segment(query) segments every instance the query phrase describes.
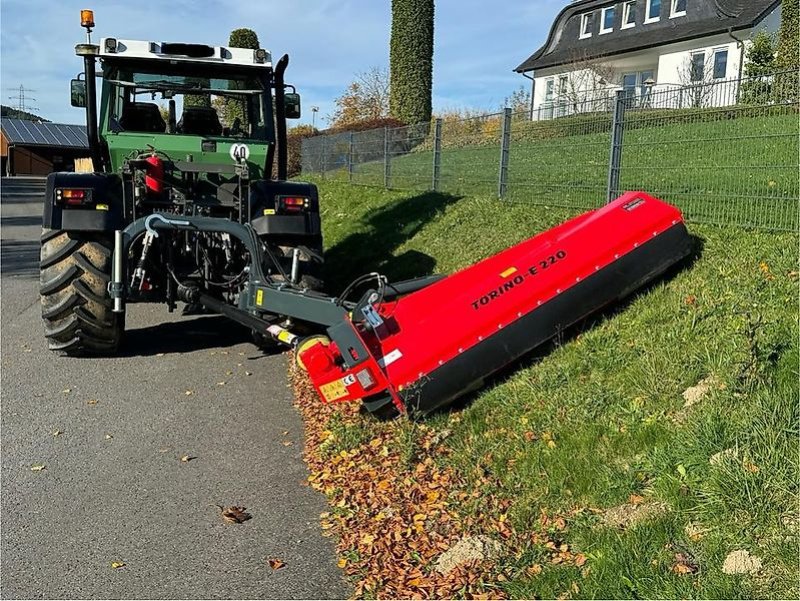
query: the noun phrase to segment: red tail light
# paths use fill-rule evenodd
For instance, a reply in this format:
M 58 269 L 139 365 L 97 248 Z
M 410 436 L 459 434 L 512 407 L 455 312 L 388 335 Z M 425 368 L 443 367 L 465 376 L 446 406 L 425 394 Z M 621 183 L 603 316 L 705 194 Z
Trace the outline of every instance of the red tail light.
M 300 212 L 309 207 L 309 199 L 304 197 L 282 197 L 280 201 L 282 208 L 287 212 Z
M 83 189 L 60 188 L 56 190 L 56 202 L 60 204 L 61 203 L 73 206 L 85 204 L 91 202 L 91 194 L 89 190 Z

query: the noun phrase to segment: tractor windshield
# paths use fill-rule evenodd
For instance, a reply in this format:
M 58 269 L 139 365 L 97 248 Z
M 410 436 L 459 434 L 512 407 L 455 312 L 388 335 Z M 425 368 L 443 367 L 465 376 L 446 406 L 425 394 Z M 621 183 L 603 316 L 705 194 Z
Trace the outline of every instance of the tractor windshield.
M 253 70 L 225 70 L 193 65 L 160 64 L 105 67 L 104 74 L 108 103 L 103 103 L 108 115 L 106 122 L 110 131 L 204 136 L 269 142 L 273 140 L 272 105 L 268 78 Z

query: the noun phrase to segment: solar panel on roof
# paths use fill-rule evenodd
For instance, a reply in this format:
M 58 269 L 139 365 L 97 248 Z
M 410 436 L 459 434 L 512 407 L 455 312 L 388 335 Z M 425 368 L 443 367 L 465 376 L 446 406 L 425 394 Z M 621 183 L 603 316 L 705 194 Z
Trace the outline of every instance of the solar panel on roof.
M 35 146 L 44 146 L 66 148 L 89 148 L 85 126 L 70 124 L 44 123 L 12 118 L 1 118 L 0 127 L 9 144 L 15 144 Z

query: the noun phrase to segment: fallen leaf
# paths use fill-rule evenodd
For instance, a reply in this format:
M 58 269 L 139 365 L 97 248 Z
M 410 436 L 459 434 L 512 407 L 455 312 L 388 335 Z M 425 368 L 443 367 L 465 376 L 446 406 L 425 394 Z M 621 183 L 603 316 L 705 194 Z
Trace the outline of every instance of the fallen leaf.
M 685 304 L 689 306 L 695 306 L 697 303 L 697 297 L 694 295 L 688 295 L 685 299 Z
M 642 496 L 634 494 L 629 495 L 629 502 L 633 505 L 639 505 L 643 503 L 645 499 Z
M 586 563 L 587 559 L 587 557 L 583 554 L 581 553 L 575 556 L 575 564 L 577 567 L 581 567 Z
M 743 462 L 743 468 L 747 471 L 754 474 L 760 472 L 759 468 L 756 464 L 749 460 L 745 459 Z
M 126 564 L 124 562 L 118 561 L 112 561 L 110 565 L 112 569 L 118 569 L 124 567 Z
M 227 523 L 242 523 L 252 518 L 250 514 L 245 511 L 246 507 L 234 506 L 230 506 L 226 507 L 220 507 L 223 520 Z
M 190 396 L 194 394 L 194 391 L 192 390 L 186 390 L 184 394 L 186 395 L 184 396 Z
M 342 569 L 346 567 L 347 563 L 347 559 L 343 558 L 340 558 L 337 563 L 338 567 Z
M 249 371 L 245 371 L 245 375 L 248 376 L 254 375 Z
M 684 553 L 676 553 L 674 556 L 674 563 L 671 569 L 673 573 L 680 575 L 694 574 L 699 571 L 699 567 L 695 562 L 692 557 Z
M 71 392 L 71 388 L 67 388 L 62 390 L 62 393 L 66 394 Z
M 108 440 L 113 439 L 113 436 L 110 434 L 105 434 L 105 439 Z
M 185 455 L 180 456 L 180 461 L 186 463 L 190 462 L 192 460 L 196 458 L 185 453 Z
M 288 447 L 293 445 L 293 442 L 291 441 L 284 441 L 282 442 L 283 446 L 284 446 Z
M 286 563 L 280 559 L 276 558 L 268 558 L 267 561 L 268 565 L 274 570 L 279 570 L 286 567 Z
M 38 472 L 42 471 L 46 469 L 46 466 L 43 464 L 35 464 L 30 467 L 30 468 L 32 472 Z
M 89 399 L 91 400 L 87 400 L 87 404 L 90 405 L 95 405 L 99 402 L 95 399 Z
M 52 435 L 55 437 L 60 436 L 63 432 L 60 430 L 57 429 L 52 431 Z
M 220 386 L 224 386 L 226 383 L 226 381 L 221 381 L 216 383 L 218 384 L 216 385 Z
M 231 370 L 226 370 L 225 374 L 228 375 L 232 375 L 233 373 L 233 371 Z
M 535 576 L 541 573 L 543 570 L 542 566 L 539 564 L 534 564 L 530 566 L 526 570 L 530 575 Z

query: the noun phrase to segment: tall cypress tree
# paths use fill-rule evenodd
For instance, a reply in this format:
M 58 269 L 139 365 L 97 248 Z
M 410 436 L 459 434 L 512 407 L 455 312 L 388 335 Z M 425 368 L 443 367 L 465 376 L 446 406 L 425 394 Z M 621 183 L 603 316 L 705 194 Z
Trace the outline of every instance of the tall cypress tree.
M 775 87 L 779 101 L 796 102 L 800 96 L 800 79 L 797 74 L 800 67 L 800 6 L 797 0 L 782 0 L 781 7 L 781 23 L 777 45 L 776 68 L 784 72 L 776 78 Z
M 238 98 L 226 98 L 224 104 L 225 120 L 231 127 L 236 119 L 239 119 L 242 127 L 245 128 L 248 124 L 246 100 Z M 231 31 L 229 38 L 229 47 L 237 48 L 256 49 L 260 47 L 257 35 L 253 30 L 246 28 L 238 28 Z
M 392 15 L 390 49 L 390 114 L 404 123 L 412 124 L 429 121 L 431 117 L 434 37 L 434 0 L 392 0 Z

